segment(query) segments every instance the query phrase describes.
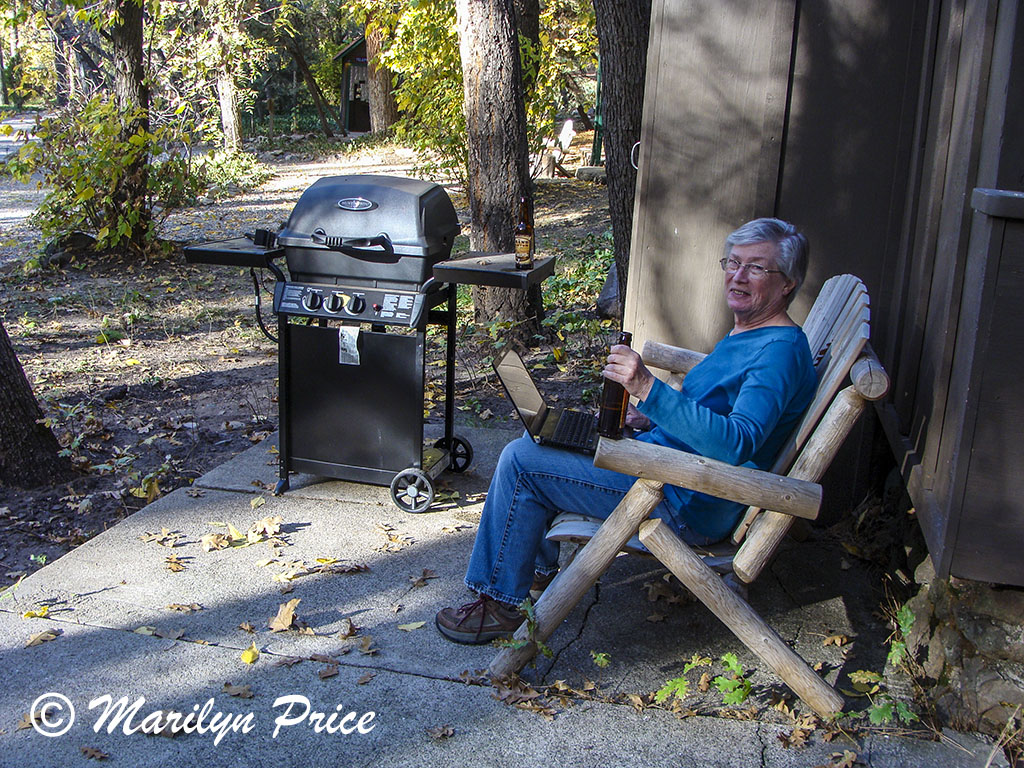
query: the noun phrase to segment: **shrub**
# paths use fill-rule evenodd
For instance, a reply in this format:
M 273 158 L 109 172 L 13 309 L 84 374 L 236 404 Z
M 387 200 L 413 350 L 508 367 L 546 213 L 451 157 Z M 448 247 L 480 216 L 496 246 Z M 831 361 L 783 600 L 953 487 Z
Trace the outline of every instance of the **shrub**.
M 121 115 L 114 103 L 96 96 L 83 104 L 62 111 L 40 122 L 33 141 L 23 146 L 17 157 L 8 162 L 8 167 L 16 177 L 26 181 L 35 174 L 43 176 L 40 185 L 51 188 L 33 218 L 47 240 L 59 239 L 74 231 L 95 232 L 97 251 L 140 242 L 144 247 L 154 244 L 157 224 L 173 209 L 192 200 L 201 188 L 201 177 L 193 173 L 191 159 L 178 149 L 182 135 L 177 129 L 163 126 L 148 130 L 141 127 L 126 137 L 122 126 L 138 120 L 138 115 Z M 125 199 L 123 194 L 143 157 L 147 171 L 145 190 L 141 196 Z

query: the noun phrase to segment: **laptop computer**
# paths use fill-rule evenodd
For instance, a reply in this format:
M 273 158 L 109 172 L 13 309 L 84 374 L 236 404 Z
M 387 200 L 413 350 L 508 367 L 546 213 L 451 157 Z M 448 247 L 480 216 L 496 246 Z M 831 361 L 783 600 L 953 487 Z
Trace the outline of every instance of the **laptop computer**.
M 598 439 L 596 418 L 591 413 L 567 409 L 552 409 L 547 404 L 519 355 L 513 350 L 507 350 L 498 361 L 493 364 L 494 369 L 529 434 L 536 443 L 560 448 L 586 454 L 594 454 Z

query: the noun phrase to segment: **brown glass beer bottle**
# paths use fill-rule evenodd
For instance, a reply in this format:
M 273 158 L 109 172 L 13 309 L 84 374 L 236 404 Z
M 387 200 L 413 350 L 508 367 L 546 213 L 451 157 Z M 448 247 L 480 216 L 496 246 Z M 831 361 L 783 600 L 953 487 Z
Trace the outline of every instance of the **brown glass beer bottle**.
M 515 230 L 515 268 L 525 270 L 532 269 L 534 265 L 534 228 L 529 213 L 529 208 L 525 196 L 521 196 L 520 200 L 518 220 Z
M 621 439 L 629 400 L 629 394 L 622 385 L 609 379 L 605 378 L 598 424 L 598 433 L 602 436 L 614 439 Z M 616 344 L 631 346 L 632 334 L 626 331 L 621 331 Z

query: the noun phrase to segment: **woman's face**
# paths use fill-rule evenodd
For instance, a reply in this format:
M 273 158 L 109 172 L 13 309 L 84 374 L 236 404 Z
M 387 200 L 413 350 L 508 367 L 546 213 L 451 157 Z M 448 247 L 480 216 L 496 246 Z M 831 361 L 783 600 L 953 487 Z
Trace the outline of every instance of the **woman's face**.
M 757 264 L 769 270 L 777 270 L 777 247 L 774 243 L 764 242 L 745 245 L 736 245 L 731 248 L 727 258 L 738 260 L 743 266 L 734 273 L 724 272 L 726 302 L 734 315 L 737 327 L 742 328 L 755 327 L 786 311 L 788 294 L 792 291 L 795 283 L 786 279 L 782 272 L 768 272 L 760 279 L 754 279 L 746 265 Z

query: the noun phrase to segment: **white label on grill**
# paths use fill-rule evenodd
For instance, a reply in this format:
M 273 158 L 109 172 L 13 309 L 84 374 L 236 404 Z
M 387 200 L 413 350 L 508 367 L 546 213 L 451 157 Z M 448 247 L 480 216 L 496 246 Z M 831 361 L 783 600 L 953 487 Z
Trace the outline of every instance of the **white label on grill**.
M 360 365 L 360 357 L 358 347 L 358 340 L 361 328 L 357 325 L 340 325 L 339 330 L 338 339 L 339 343 L 338 348 L 339 349 L 338 360 L 339 364 L 346 365 Z

